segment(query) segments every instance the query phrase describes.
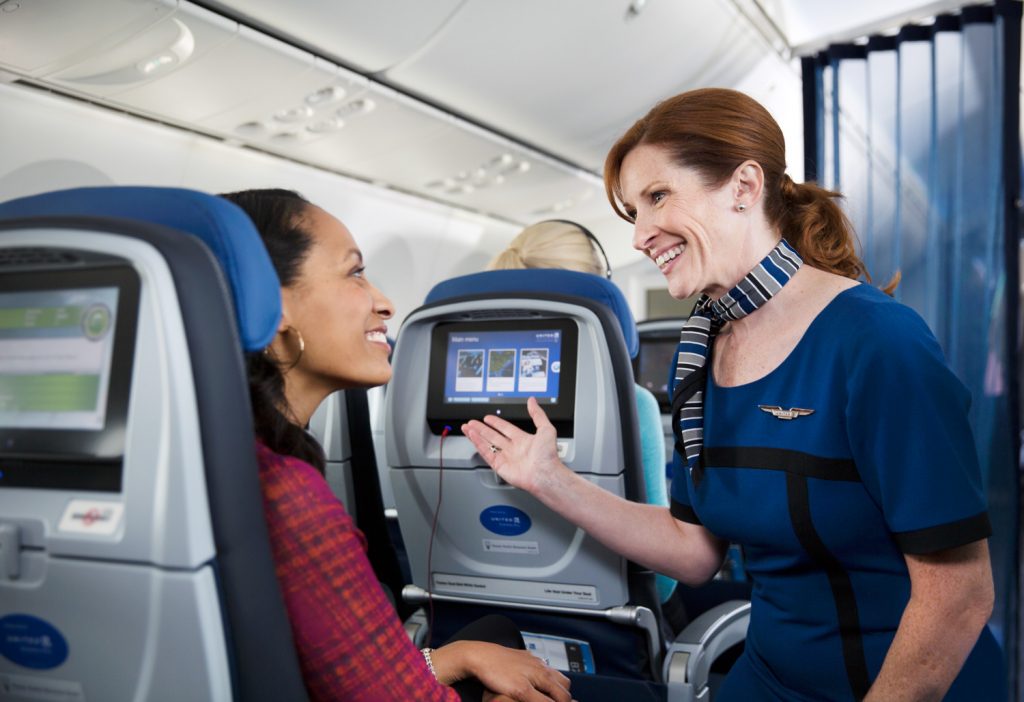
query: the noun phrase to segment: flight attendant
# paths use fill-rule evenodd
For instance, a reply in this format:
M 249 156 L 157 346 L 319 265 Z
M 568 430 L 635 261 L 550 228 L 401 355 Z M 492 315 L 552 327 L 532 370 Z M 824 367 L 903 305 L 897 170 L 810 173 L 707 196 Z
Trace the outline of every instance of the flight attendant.
M 753 586 L 751 619 L 744 653 L 722 684 L 719 701 L 904 700 L 1005 700 L 1000 650 L 986 627 L 994 597 L 987 541 L 990 529 L 968 416 L 969 394 L 947 366 L 934 336 L 916 313 L 867 283 L 851 226 L 836 203 L 839 194 L 786 176 L 783 133 L 761 104 L 736 91 L 703 88 L 660 102 L 613 145 L 605 164 L 605 186 L 614 211 L 635 225 L 633 244 L 659 267 L 674 298 L 702 297 L 682 331 L 673 409 L 676 432 L 676 469 L 669 508 L 631 503 L 607 493 L 568 469 L 557 458 L 554 429 L 535 401 L 528 404 L 538 431 L 531 435 L 494 416 L 463 427 L 481 455 L 504 480 L 526 490 L 620 554 L 688 584 L 703 584 L 719 570 L 729 541 L 742 544 Z

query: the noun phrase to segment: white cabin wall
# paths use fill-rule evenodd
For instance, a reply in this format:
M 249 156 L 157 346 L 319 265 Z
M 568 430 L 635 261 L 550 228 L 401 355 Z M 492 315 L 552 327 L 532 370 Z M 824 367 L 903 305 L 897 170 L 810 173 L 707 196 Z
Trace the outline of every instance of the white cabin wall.
M 60 188 L 99 185 L 149 185 L 187 187 L 212 193 L 258 187 L 282 187 L 294 189 L 339 218 L 349 227 L 366 258 L 369 278 L 394 301 L 397 313 L 388 333 L 396 335 L 402 319 L 420 304 L 429 288 L 440 280 L 480 270 L 516 233 L 519 227 L 300 164 L 62 97 L 12 85 L 0 85 L 0 201 Z
M 771 114 L 782 130 L 786 146 L 787 173 L 797 182 L 804 182 L 803 118 L 802 87 L 799 59 L 786 61 L 773 53 L 767 55 L 750 70 L 741 82 L 731 87 L 749 95 L 761 103 Z M 667 288 L 665 279 L 653 262 L 638 253 L 628 261 L 614 266 L 614 280 L 622 290 L 637 320 L 642 321 L 649 317 L 647 307 L 647 294 L 649 290 Z

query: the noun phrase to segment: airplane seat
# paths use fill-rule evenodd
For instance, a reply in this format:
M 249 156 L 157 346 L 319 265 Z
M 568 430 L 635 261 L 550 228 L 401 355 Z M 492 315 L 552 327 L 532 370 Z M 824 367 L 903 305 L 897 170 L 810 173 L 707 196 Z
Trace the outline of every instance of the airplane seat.
M 702 630 L 704 622 L 714 621 L 715 613 L 725 617 L 725 625 L 745 628 L 745 609 L 742 603 L 749 602 L 751 595 L 751 585 L 743 571 L 741 550 L 733 544 L 728 552 L 721 576 L 696 588 L 680 583 L 669 602 L 664 603 L 665 612 L 670 613 L 674 624 L 688 625 L 695 623 L 695 630 Z M 675 380 L 675 368 L 678 351 L 680 331 L 686 320 L 685 316 L 645 320 L 637 323 L 640 351 L 634 359 L 634 370 L 638 384 L 653 392 L 661 408 L 666 450 L 666 476 L 670 480 L 673 470 L 673 462 L 679 459 L 674 453 L 675 438 L 671 424 L 671 397 Z M 701 660 L 700 666 L 707 664 L 707 673 L 717 682 L 726 656 L 724 651 L 718 651 L 722 659 L 712 674 L 709 661 Z M 677 664 L 674 669 L 676 675 L 694 675 L 693 669 L 687 672 Z M 696 664 L 700 657 L 695 656 L 690 659 L 690 665 Z M 668 668 L 666 663 L 666 680 L 668 675 Z
M 634 639 L 626 649 L 636 660 L 620 662 L 625 673 L 656 679 L 664 640 L 659 602 L 651 574 L 605 549 L 523 492 L 500 483 L 464 437 L 457 436 L 462 420 L 494 412 L 530 427 L 525 408 L 525 394 L 536 394 L 559 431 L 558 447 L 568 464 L 578 466 L 592 481 L 631 499 L 644 500 L 635 400 L 627 343 L 614 309 L 630 315 L 617 287 L 596 276 L 561 270 L 501 270 L 456 278 L 434 287 L 423 306 L 406 318 L 397 340 L 385 409 L 387 455 L 401 532 L 408 549 L 414 585 L 405 589 L 404 597 L 422 603 L 431 587 L 436 604 L 498 606 L 551 615 L 578 615 L 592 622 L 620 621 Z M 430 550 L 431 531 L 441 475 L 444 501 L 438 517 L 435 542 Z M 428 549 L 432 554 L 431 577 L 426 575 Z M 443 426 L 451 426 L 454 434 L 443 440 Z M 571 296 L 552 293 L 552 289 L 572 291 Z
M 402 593 L 409 600 L 423 605 L 432 594 L 440 631 L 447 613 L 466 608 L 501 608 L 522 626 L 529 644 L 551 648 L 577 672 L 660 680 L 665 636 L 653 574 L 609 551 L 525 493 L 501 482 L 458 430 L 463 421 L 494 413 L 531 430 L 524 397 L 536 395 L 558 431 L 558 452 L 567 465 L 600 486 L 633 501 L 645 501 L 630 349 L 638 343 L 632 317 L 619 289 L 605 279 L 572 271 L 535 269 L 489 271 L 444 281 L 431 291 L 424 306 L 411 313 L 400 330 L 385 408 L 387 456 L 402 535 L 409 549 L 414 584 Z M 622 641 L 624 628 L 634 638 L 620 663 L 601 655 L 601 639 Z M 570 633 L 559 633 L 559 623 L 565 624 Z
M 324 400 L 310 419 L 309 430 L 324 449 L 326 460 L 325 477 L 332 491 L 342 504 L 366 539 L 368 560 L 402 620 L 412 614 L 413 608 L 399 600 L 400 593 L 409 580 L 402 568 L 401 556 L 392 540 L 385 512 L 384 487 L 381 483 L 373 426 L 373 409 L 370 405 L 370 396 L 380 391 L 376 389 L 351 389 L 333 393 Z
M 332 492 L 344 506 L 347 513 L 357 519 L 357 507 L 353 482 L 353 462 L 349 419 L 346 409 L 346 391 L 337 391 L 328 396 L 320 405 L 310 418 L 308 429 L 323 449 L 325 458 L 325 478 Z
M 675 439 L 671 428 L 670 413 L 671 407 L 670 384 L 674 378 L 675 360 L 680 330 L 686 321 L 685 317 L 643 320 L 637 323 L 638 342 L 638 352 L 633 358 L 633 368 L 637 384 L 649 390 L 655 396 L 661 411 L 661 420 L 665 446 L 665 462 L 666 476 L 671 477 L 670 469 Z
M 664 466 L 661 458 L 649 454 L 659 452 L 664 442 L 664 423 L 658 413 L 662 405 L 658 395 L 635 381 L 635 404 L 637 415 L 637 429 L 641 452 L 639 463 L 644 484 L 643 501 L 667 506 L 667 485 Z M 634 368 L 643 348 L 637 324 L 627 303 L 617 286 L 607 281 L 596 287 L 591 285 L 587 279 L 576 276 L 566 280 L 542 280 L 522 273 L 519 278 L 533 282 L 517 284 L 520 289 L 542 292 L 546 289 L 574 294 L 578 293 L 608 306 L 618 320 L 629 357 Z M 430 291 L 426 299 L 427 303 L 448 297 L 460 295 L 475 288 L 477 292 L 485 292 L 493 285 L 498 292 L 505 290 L 506 282 L 486 273 L 482 275 L 483 288 L 477 279 L 464 281 L 460 278 L 441 282 Z M 660 602 L 664 603 L 670 599 L 677 585 L 676 580 L 662 574 L 655 574 L 655 584 Z M 545 288 L 552 283 L 555 287 Z
M 53 192 L 0 203 L 0 491 L 0 680 L 12 699 L 301 700 L 307 697 L 271 555 L 262 505 L 243 353 L 263 348 L 274 336 L 280 313 L 279 281 L 252 223 L 237 206 L 207 194 L 172 188 L 98 187 Z
M 377 474 L 383 503 L 386 526 L 394 552 L 398 560 L 403 581 L 408 584 L 412 581 L 407 552 L 400 532 L 393 491 L 391 485 L 386 453 L 385 402 L 388 384 L 367 389 L 367 400 L 369 407 L 372 438 L 377 468 Z M 388 335 L 387 340 L 392 352 L 395 347 L 396 340 Z

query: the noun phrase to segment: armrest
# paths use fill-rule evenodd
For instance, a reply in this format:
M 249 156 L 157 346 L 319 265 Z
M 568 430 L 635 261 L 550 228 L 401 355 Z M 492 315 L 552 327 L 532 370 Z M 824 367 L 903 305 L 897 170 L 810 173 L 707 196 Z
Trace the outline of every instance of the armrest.
M 708 680 L 711 664 L 723 653 L 745 639 L 749 621 L 750 601 L 734 600 L 723 603 L 700 615 L 683 630 L 669 647 L 664 660 L 663 675 L 669 689 L 668 698 L 670 702 L 704 702 L 709 699 Z
M 423 609 L 419 607 L 403 624 L 406 632 L 410 639 L 417 648 L 421 648 L 426 644 L 429 633 L 428 621 L 427 616 Z

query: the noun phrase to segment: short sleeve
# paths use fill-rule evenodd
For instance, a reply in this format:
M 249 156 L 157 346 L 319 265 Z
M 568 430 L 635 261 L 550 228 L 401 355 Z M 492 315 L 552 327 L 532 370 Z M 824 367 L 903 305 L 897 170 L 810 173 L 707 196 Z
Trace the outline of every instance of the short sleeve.
M 683 461 L 678 451 L 673 451 L 672 462 L 672 475 L 670 509 L 672 516 L 678 520 L 698 525 L 703 524 L 693 509 L 690 499 L 688 488 L 688 475 Z
M 858 343 L 849 345 L 846 420 L 851 452 L 866 489 L 881 509 L 887 525 L 903 553 L 922 554 L 957 547 L 988 537 L 991 533 L 973 436 L 968 421 L 970 393 L 946 364 L 941 349 L 925 323 L 912 309 L 888 300 L 872 306 L 861 320 Z

